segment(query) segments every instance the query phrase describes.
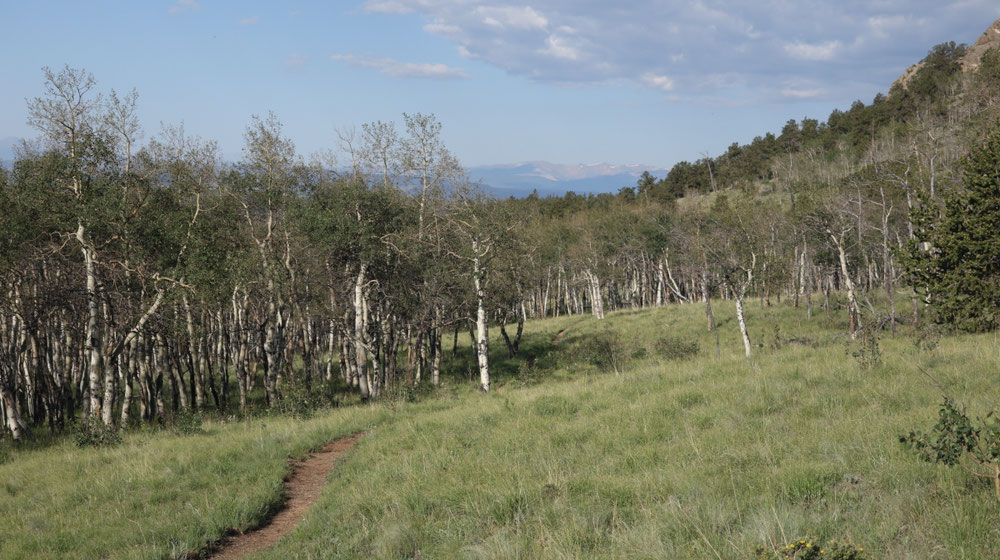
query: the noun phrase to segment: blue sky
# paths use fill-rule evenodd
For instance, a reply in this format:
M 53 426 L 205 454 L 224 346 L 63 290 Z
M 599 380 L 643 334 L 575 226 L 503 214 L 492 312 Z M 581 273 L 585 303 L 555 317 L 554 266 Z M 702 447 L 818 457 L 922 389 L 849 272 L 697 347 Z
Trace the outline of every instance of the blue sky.
M 348 0 L 324 2 L 278 2 L 182 0 L 28 2 L 0 0 L 0 138 L 36 135 L 25 123 L 25 100 L 42 94 L 42 67 L 82 67 L 93 73 L 102 91 L 138 89 L 140 115 L 147 139 L 159 130 L 160 123 L 183 124 L 188 132 L 219 141 L 226 157 L 239 158 L 243 132 L 252 115 L 274 111 L 302 155 L 336 147 L 335 128 L 379 120 L 400 120 L 403 112 L 434 113 L 442 123 L 445 144 L 468 166 L 539 159 L 563 163 L 606 162 L 665 166 L 722 151 L 730 143 L 779 129 L 790 118 L 825 118 L 834 107 L 846 108 L 856 98 L 867 102 L 935 44 L 949 40 L 972 43 L 1000 14 L 996 1 L 645 0 L 610 2 L 603 0 Z

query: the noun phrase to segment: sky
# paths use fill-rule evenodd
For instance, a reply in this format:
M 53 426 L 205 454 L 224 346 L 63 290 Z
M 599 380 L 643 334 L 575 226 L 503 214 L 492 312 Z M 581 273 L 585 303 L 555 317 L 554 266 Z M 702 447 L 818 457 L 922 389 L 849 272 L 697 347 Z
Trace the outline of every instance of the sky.
M 146 139 L 156 135 L 162 126 L 183 124 L 187 133 L 218 141 L 226 158 L 239 159 L 244 131 L 252 115 L 273 111 L 302 156 L 337 147 L 335 127 L 347 128 L 378 120 L 402 122 L 402 113 L 433 113 L 442 124 L 444 144 L 467 166 L 538 160 L 566 163 L 638 163 L 664 167 L 724 151 L 727 145 L 780 129 L 788 119 L 826 118 L 833 108 L 845 109 L 857 98 L 867 103 L 935 44 L 952 40 L 971 44 L 1000 14 L 996 0 L 632 0 L 358 0 L 306 1 L 129 0 L 46 1 L 0 0 L 0 139 L 37 135 L 26 123 L 26 100 L 43 95 L 43 68 L 82 67 L 94 75 L 102 92 L 138 90 L 140 117 Z

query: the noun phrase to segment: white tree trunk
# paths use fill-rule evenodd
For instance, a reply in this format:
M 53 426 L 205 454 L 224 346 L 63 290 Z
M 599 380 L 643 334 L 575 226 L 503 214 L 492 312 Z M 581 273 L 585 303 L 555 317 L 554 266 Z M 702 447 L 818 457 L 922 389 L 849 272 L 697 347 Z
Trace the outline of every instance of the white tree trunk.
M 191 312 L 191 307 L 187 295 L 183 295 L 182 300 L 185 316 L 185 321 L 188 338 L 188 350 L 190 357 L 190 366 L 192 369 L 192 378 L 194 383 L 195 395 L 195 410 L 201 410 L 204 406 L 205 402 L 204 391 L 204 371 L 200 368 L 199 353 L 199 348 L 195 337 L 193 316 Z
M 21 441 L 29 432 L 27 424 L 23 422 L 21 417 L 17 410 L 15 401 L 13 397 L 7 390 L 0 386 L 0 399 L 2 399 L 5 411 L 5 416 L 4 421 L 11 433 L 14 441 Z
M 101 356 L 101 344 L 99 338 L 100 334 L 97 325 L 97 289 L 96 284 L 95 257 L 91 248 L 84 238 L 85 231 L 84 226 L 80 224 L 75 236 L 81 245 L 85 264 L 88 317 L 85 332 L 85 341 L 88 366 L 89 388 L 90 397 L 89 414 L 96 416 L 101 415 L 101 375 L 103 371 Z
M 666 289 L 664 265 L 663 267 L 662 262 L 657 264 L 657 285 L 655 299 L 655 304 L 658 308 L 664 304 L 664 293 Z
M 848 298 L 850 318 L 850 335 L 854 338 L 859 327 L 860 315 L 860 308 L 857 301 L 855 287 L 848 270 L 847 258 L 841 235 L 840 239 L 831 233 L 829 234 L 837 247 L 841 271 L 848 293 Z
M 269 320 L 266 328 L 264 340 L 264 348 L 266 368 L 264 382 L 267 401 L 269 406 L 275 406 L 277 402 L 276 380 L 281 358 L 278 346 L 277 326 L 274 324 L 278 313 L 276 304 L 273 299 L 273 291 L 269 294 L 268 311 Z
M 588 269 L 584 272 L 588 281 L 588 285 L 591 296 L 592 315 L 600 319 L 604 318 L 603 300 L 599 277 Z
M 745 350 L 745 354 L 748 359 L 752 356 L 752 347 L 746 324 L 745 317 L 744 302 L 746 294 L 753 281 L 753 273 L 756 263 L 756 254 L 751 252 L 752 261 L 750 267 L 742 269 L 745 276 L 742 283 L 738 286 L 734 284 L 730 288 L 736 304 L 737 318 Z
M 736 303 L 736 312 L 741 334 L 745 349 L 745 354 L 747 358 L 751 358 L 752 351 L 751 342 L 747 330 L 744 311 L 744 294 L 738 294 L 734 292 L 734 296 Z
M 662 263 L 666 272 L 669 285 L 669 287 L 679 302 L 684 302 L 687 298 L 683 296 L 679 287 L 672 273 L 672 269 L 669 263 L 669 252 L 666 252 Z M 694 293 L 693 288 L 690 293 Z M 692 282 L 694 282 L 692 277 Z
M 481 391 L 488 392 L 490 388 L 490 378 L 488 358 L 489 346 L 487 316 L 485 305 L 485 292 L 483 288 L 483 273 L 480 262 L 478 241 L 473 240 L 473 278 L 477 301 L 476 335 L 477 357 L 480 374 Z
M 430 330 L 431 336 L 432 363 L 431 372 L 431 382 L 434 387 L 440 385 L 440 370 L 442 355 L 442 346 L 441 341 L 443 333 L 443 329 L 439 326 Z M 440 325 L 442 321 L 442 313 L 440 307 L 435 306 L 434 311 L 436 324 Z
M 366 265 L 362 263 L 359 268 L 354 290 L 354 307 L 355 311 L 354 334 L 355 363 L 361 398 L 363 402 L 370 398 L 370 391 L 367 373 L 367 356 L 365 348 L 365 334 L 366 330 L 364 317 L 365 317 L 364 287 L 366 270 Z

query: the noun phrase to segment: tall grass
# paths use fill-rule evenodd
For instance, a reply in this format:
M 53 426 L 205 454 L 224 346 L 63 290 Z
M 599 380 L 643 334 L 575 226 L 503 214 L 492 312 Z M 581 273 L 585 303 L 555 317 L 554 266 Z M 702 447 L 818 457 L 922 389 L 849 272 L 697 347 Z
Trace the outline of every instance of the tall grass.
M 10 462 L 0 465 L 0 558 L 128 558 L 141 559 L 182 558 L 220 537 L 227 528 L 246 529 L 260 524 L 281 501 L 282 481 L 288 470 L 287 457 L 301 455 L 333 438 L 369 428 L 391 416 L 385 409 L 341 410 L 304 422 L 280 418 L 231 423 L 208 423 L 200 435 L 176 436 L 161 432 L 127 434 L 125 444 L 112 448 L 78 448 L 69 440 L 41 450 L 18 453 Z
M 802 312 L 785 307 L 755 308 L 751 330 L 759 347 L 753 360 L 743 359 L 735 324 L 723 323 L 724 357 L 717 361 L 700 310 L 693 306 L 613 315 L 602 323 L 590 319 L 570 329 L 552 359 L 557 368 L 550 377 L 571 381 L 545 383 L 456 399 L 451 406 L 417 410 L 382 428 L 332 479 L 316 508 L 294 534 L 264 558 L 749 558 L 754 548 L 808 535 L 853 541 L 876 558 L 1000 558 L 999 510 L 986 483 L 959 472 L 921 463 L 898 446 L 897 434 L 932 423 L 941 392 L 913 366 L 930 370 L 949 392 L 980 411 L 994 406 L 998 394 L 995 376 L 979 373 L 996 370 L 998 350 L 995 335 L 946 338 L 934 351 L 920 351 L 908 337 L 882 337 L 883 364 L 864 371 L 852 356 L 853 346 L 841 331 L 825 328 L 826 316 L 805 320 Z M 660 361 L 653 353 L 634 360 L 619 377 L 584 365 L 570 366 L 577 374 L 560 369 L 593 334 L 607 329 L 617 333 L 628 356 L 667 333 L 698 340 L 702 351 L 695 359 Z M 787 335 L 769 335 L 775 321 Z M 732 311 L 724 304 L 716 306 L 721 318 Z M 810 339 L 804 343 L 781 342 L 787 338 Z

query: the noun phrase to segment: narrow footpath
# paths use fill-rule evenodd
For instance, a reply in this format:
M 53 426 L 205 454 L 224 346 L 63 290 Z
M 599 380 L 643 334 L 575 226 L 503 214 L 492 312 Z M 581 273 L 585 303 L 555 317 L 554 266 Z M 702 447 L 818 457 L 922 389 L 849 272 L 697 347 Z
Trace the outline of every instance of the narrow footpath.
M 293 530 L 318 498 L 329 474 L 340 457 L 351 449 L 358 440 L 365 435 L 363 432 L 335 440 L 325 445 L 322 449 L 296 465 L 284 483 L 286 499 L 284 506 L 268 523 L 254 530 L 224 538 L 212 552 L 203 557 L 215 560 L 232 560 L 241 558 L 248 554 L 261 551 L 270 547 Z
M 565 328 L 557 332 L 551 343 L 554 346 L 558 346 L 566 332 L 578 325 L 586 320 L 586 318 L 577 321 L 571 324 Z

